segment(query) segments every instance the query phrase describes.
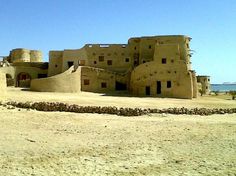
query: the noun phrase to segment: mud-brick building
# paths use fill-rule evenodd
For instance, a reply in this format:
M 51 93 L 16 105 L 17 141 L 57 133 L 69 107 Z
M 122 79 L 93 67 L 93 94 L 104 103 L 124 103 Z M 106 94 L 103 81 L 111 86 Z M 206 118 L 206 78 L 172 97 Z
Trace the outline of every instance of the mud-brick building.
M 197 82 L 195 72 L 191 68 L 191 55 L 189 45 L 191 38 L 183 35 L 173 35 L 171 36 L 160 36 L 146 37 L 130 38 L 127 44 L 86 44 L 83 48 L 76 50 L 50 51 L 49 59 L 48 77 L 57 76 L 57 78 L 72 66 L 75 66 L 75 70 L 79 68 L 80 72 L 80 78 L 79 78 L 81 85 L 80 89 L 83 91 L 110 93 L 115 91 L 126 90 L 131 94 L 135 96 L 171 97 L 184 98 L 192 98 L 197 96 Z M 47 84 L 50 82 L 49 78 L 38 81 L 33 81 L 32 89 L 40 91 L 40 85 Z M 73 86 L 73 83 L 67 83 L 72 86 Z M 50 86 L 48 86 L 48 91 L 50 91 Z
M 171 35 L 167 36 L 160 36 L 140 37 L 130 38 L 126 44 L 87 44 L 80 49 L 68 49 L 60 51 L 49 51 L 49 63 L 44 63 L 39 59 L 41 55 L 34 51 L 20 49 L 22 51 L 13 50 L 7 59 L 16 69 L 21 67 L 18 71 L 11 75 L 14 79 L 14 83 L 17 87 L 22 77 L 18 76 L 21 72 L 29 74 L 30 89 L 36 91 L 65 92 L 77 92 L 84 91 L 104 93 L 112 93 L 121 91 L 125 91 L 134 96 L 168 97 L 181 98 L 186 98 L 190 99 L 196 97 L 198 93 L 196 72 L 191 69 L 191 62 L 190 37 L 182 35 Z M 27 67 L 26 70 L 22 70 L 23 67 Z
M 199 89 L 201 90 L 202 94 L 209 94 L 210 92 L 211 87 L 210 82 L 210 76 L 202 75 L 198 75 L 197 78 L 197 82 L 200 84 Z
M 10 52 L 9 56 L 3 57 L 3 61 L 1 61 L 0 69 L 0 73 L 1 73 L 5 74 L 7 82 L 7 86 L 26 87 L 30 87 L 30 83 L 32 79 L 47 77 L 48 67 L 48 63 L 44 62 L 43 61 L 42 56 L 42 52 L 37 50 L 31 50 L 19 48 L 11 51 Z

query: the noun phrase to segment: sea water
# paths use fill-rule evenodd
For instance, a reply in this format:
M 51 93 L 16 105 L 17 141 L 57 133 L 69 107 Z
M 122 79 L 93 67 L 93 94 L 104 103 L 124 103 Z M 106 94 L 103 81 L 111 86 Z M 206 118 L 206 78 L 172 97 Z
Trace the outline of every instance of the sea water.
M 236 84 L 211 84 L 211 91 L 224 91 L 222 92 L 229 91 L 236 91 Z

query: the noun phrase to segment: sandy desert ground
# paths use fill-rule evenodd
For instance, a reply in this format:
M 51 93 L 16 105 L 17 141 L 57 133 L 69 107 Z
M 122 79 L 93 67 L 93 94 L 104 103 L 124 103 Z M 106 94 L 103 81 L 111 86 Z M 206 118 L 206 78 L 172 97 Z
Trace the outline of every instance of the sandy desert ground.
M 147 116 L 133 117 L 122 117 L 113 115 L 91 114 L 82 114 L 59 112 L 41 112 L 32 110 L 18 109 L 11 109 L 1 106 L 0 111 L 0 175 L 104 175 L 222 175 L 236 176 L 236 114 L 227 115 L 197 116 L 180 115 L 158 114 L 152 114 Z M 100 94 L 86 93 L 78 94 L 64 94 L 40 93 L 24 91 L 17 89 L 8 89 L 8 95 L 0 98 L 7 100 L 28 101 L 60 101 L 85 105 L 99 105 L 104 106 L 111 105 L 131 107 L 156 107 L 160 108 L 165 107 L 236 107 L 236 101 L 228 100 L 228 97 L 202 97 L 192 100 L 146 98 L 103 96 Z

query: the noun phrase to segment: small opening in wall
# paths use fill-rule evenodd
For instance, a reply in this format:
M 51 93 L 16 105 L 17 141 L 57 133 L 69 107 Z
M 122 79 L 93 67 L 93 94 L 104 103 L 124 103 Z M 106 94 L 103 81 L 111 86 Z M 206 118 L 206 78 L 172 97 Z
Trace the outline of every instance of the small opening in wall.
M 98 46 L 100 46 L 100 48 L 107 48 L 111 46 L 107 44 L 102 44 Z
M 149 45 L 149 49 L 153 48 L 151 47 L 153 46 Z
M 107 83 L 106 82 L 102 82 L 101 84 L 101 88 L 107 88 Z
M 94 64 L 97 64 L 97 61 L 94 61 Z
M 104 56 L 99 56 L 99 62 L 103 62 L 104 60 Z
M 134 49 L 135 50 L 138 48 L 135 46 Z
M 89 85 L 90 83 L 91 82 L 87 79 L 84 80 L 84 85 Z
M 125 62 L 129 62 L 129 58 L 127 58 L 126 57 Z
M 151 93 L 150 86 L 146 86 L 145 93 L 148 97 Z
M 171 88 L 172 84 L 171 86 L 171 81 L 167 81 L 167 88 Z
M 46 78 L 47 76 L 47 74 L 38 74 L 38 78 Z
M 112 65 L 112 60 L 107 60 L 107 65 Z
M 171 63 L 174 63 L 174 59 L 171 59 Z
M 167 63 L 167 59 L 166 58 L 162 58 L 162 64 L 166 64 Z
M 75 64 L 73 63 L 75 62 L 71 61 L 66 62 L 68 63 L 68 66 L 69 68 Z
M 55 67 L 57 68 L 58 66 L 56 63 Z

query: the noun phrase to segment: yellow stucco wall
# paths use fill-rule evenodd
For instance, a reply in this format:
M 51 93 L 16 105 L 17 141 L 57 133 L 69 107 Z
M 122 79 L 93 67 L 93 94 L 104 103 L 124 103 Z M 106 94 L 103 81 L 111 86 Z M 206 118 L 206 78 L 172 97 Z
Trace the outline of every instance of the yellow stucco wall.
M 49 62 L 48 75 L 49 77 L 52 76 L 59 74 L 63 72 L 62 70 L 63 56 L 63 52 L 61 51 L 50 51 L 49 54 Z
M 47 92 L 80 92 L 81 88 L 81 71 L 80 67 L 75 70 L 73 66 L 65 72 L 61 74 L 55 75 L 57 76 L 53 76 L 46 78 L 38 79 L 34 79 L 31 81 L 31 85 L 30 90 L 34 91 Z
M 5 74 L 1 72 L 1 69 L 0 72 L 0 98 L 1 100 L 6 93 L 6 78 Z

